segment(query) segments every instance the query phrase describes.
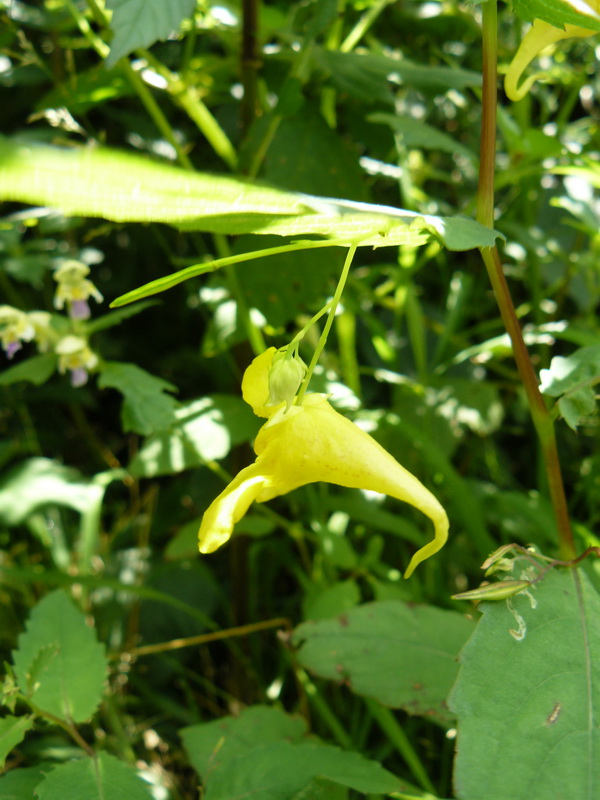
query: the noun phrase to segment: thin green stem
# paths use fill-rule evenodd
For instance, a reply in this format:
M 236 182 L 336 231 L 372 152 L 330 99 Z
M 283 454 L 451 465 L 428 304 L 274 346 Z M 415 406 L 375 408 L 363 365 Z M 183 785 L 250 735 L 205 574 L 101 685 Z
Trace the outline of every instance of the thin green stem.
M 167 118 L 163 112 L 146 84 L 140 75 L 132 66 L 128 59 L 122 59 L 121 66 L 127 78 L 136 92 L 149 115 L 159 131 L 175 150 L 179 163 L 186 169 L 190 171 L 194 170 L 193 164 L 181 147 L 175 136 L 172 128 Z
M 166 67 L 151 53 L 143 48 L 136 52 L 166 81 L 168 92 L 184 110 L 207 140 L 214 150 L 234 172 L 237 168 L 237 154 L 233 145 L 213 115 L 201 99 L 195 87 L 187 85 L 180 75 L 174 73 Z
M 346 53 L 351 52 L 372 25 L 388 4 L 394 0 L 379 0 L 368 9 L 359 20 L 343 42 L 340 47 L 340 52 Z
M 316 686 L 310 679 L 307 673 L 298 667 L 297 672 L 298 679 L 305 691 L 308 699 L 310 703 L 314 708 L 322 722 L 328 727 L 338 744 L 347 749 L 352 749 L 353 743 L 345 728 L 340 722 L 338 718 Z
M 93 31 L 88 21 L 73 1 L 74 0 L 65 0 L 65 4 L 71 14 L 75 20 L 80 31 L 97 53 L 104 59 L 108 56 L 110 49 L 108 45 Z
M 244 292 L 240 284 L 237 272 L 232 265 L 227 265 L 225 271 L 231 293 L 236 302 L 238 323 L 244 328 L 250 344 L 255 355 L 258 355 L 266 350 L 266 345 L 261 330 L 254 322 L 247 304 Z M 230 252 L 228 243 L 225 237 L 221 234 L 214 234 L 213 239 L 215 247 L 220 255 L 227 259 Z
M 364 701 L 371 715 L 402 757 L 416 780 L 423 789 L 435 795 L 436 791 L 418 755 L 414 749 L 408 737 L 391 710 L 374 700 L 366 699 Z
M 550 494 L 558 529 L 560 552 L 564 560 L 572 560 L 576 553 L 568 511 L 553 423 L 539 389 L 539 384 L 528 352 L 503 270 L 498 248 L 482 248 L 481 253 L 505 327 L 511 340 L 515 361 L 526 395 L 534 426 L 540 442 Z M 481 155 L 477 204 L 477 218 L 479 222 L 493 228 L 497 89 L 497 15 L 496 0 L 488 0 L 482 4 L 483 26 L 483 71 Z
M 328 317 L 322 333 L 308 368 L 307 373 L 301 386 L 296 399 L 296 404 L 300 405 L 318 361 L 325 346 L 347 279 L 352 261 L 358 245 L 350 245 L 339 281 L 333 298 L 330 304 Z

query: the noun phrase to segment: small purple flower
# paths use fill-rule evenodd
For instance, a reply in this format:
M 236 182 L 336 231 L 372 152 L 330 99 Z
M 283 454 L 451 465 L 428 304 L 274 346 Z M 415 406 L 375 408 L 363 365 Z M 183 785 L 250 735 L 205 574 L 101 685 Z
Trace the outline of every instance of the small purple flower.
M 8 359 L 11 360 L 17 351 L 22 349 L 21 341 L 15 340 L 7 343 L 5 347 L 5 351 Z
M 70 314 L 71 318 L 84 320 L 90 318 L 91 312 L 89 305 L 86 300 L 72 300 L 70 304 Z
M 74 387 L 80 387 L 86 384 L 88 380 L 88 372 L 83 368 L 72 369 L 70 374 L 71 385 Z

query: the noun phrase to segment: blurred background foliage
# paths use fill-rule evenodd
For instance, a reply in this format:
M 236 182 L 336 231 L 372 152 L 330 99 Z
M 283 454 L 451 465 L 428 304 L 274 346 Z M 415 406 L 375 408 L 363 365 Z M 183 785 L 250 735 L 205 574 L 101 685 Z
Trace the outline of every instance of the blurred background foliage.
M 199 559 L 195 542 L 199 517 L 230 475 L 248 463 L 258 423 L 239 397 L 240 378 L 257 342 L 282 346 L 331 295 L 345 254 L 333 248 L 259 260 L 190 280 L 146 303 L 107 315 L 109 302 L 136 286 L 198 261 L 278 244 L 255 236 L 226 237 L 180 232 L 161 224 L 120 224 L 5 203 L 0 220 L 0 298 L 17 310 L 50 312 L 57 337 L 77 324 L 100 362 L 84 385 L 75 386 L 27 340 L 0 374 L 0 651 L 7 662 L 30 610 L 52 587 L 71 587 L 112 658 L 108 693 L 87 734 L 125 761 L 147 763 L 155 797 L 192 798 L 196 783 L 176 731 L 262 702 L 305 714 L 313 733 L 381 761 L 395 774 L 416 781 L 404 752 L 368 703 L 336 682 L 309 678 L 284 633 L 277 638 L 272 628 L 246 637 L 135 657 L 133 648 L 286 617 L 289 626 L 333 617 L 367 601 L 397 599 L 457 610 L 450 595 L 480 582 L 479 565 L 492 549 L 514 541 L 556 553 L 556 532 L 535 437 L 506 336 L 477 252 L 450 253 L 434 241 L 421 248 L 359 250 L 313 389 L 330 392 L 334 404 L 371 433 L 439 496 L 451 517 L 450 543 L 404 584 L 401 570 L 430 533 L 417 513 L 392 501 L 317 483 L 249 512 L 228 548 Z M 397 206 L 427 214 L 474 214 L 479 144 L 481 47 L 478 6 L 458 1 L 306 0 L 259 4 L 255 46 L 242 29 L 242 2 L 218 0 L 163 4 L 174 13 L 173 34 L 155 42 L 145 17 L 132 41 L 120 14 L 127 3 L 69 0 L 1 0 L 0 5 L 0 89 L 4 135 L 67 146 L 103 144 L 204 171 L 247 175 L 294 191 Z M 516 105 L 500 100 L 495 228 L 507 238 L 502 257 L 536 370 L 545 370 L 549 402 L 557 402 L 559 448 L 580 547 L 599 543 L 592 533 L 600 517 L 600 479 L 594 387 L 599 380 L 598 82 L 593 41 L 575 39 L 539 61 L 550 77 Z M 451 797 L 452 742 L 443 723 L 401 712 L 391 720 L 408 738 L 438 797 Z M 76 324 L 54 306 L 55 272 L 65 258 L 86 263 L 104 302 L 91 301 L 92 318 Z M 41 726 L 9 759 L 9 767 L 65 761 L 73 744 L 59 729 Z M 500 68 L 509 64 L 524 27 L 507 5 L 499 12 Z M 559 368 L 580 348 L 588 348 L 582 379 L 561 387 Z M 302 350 L 307 360 L 317 339 L 308 337 Z M 582 382 L 589 395 L 576 403 Z

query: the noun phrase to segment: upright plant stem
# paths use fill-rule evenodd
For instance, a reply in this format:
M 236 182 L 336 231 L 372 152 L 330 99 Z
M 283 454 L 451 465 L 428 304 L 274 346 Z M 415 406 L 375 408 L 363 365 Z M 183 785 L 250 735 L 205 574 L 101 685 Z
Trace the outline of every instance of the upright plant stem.
M 325 346 L 347 279 L 352 261 L 357 249 L 357 245 L 350 245 L 339 281 L 335 291 L 334 296 L 330 304 L 328 317 L 316 348 L 310 363 L 305 377 L 298 393 L 296 403 L 300 405 L 320 356 Z
M 567 561 L 575 558 L 576 554 L 562 477 L 553 423 L 539 389 L 538 381 L 526 347 L 503 270 L 498 248 L 480 249 L 505 327 L 510 337 L 517 367 L 526 395 L 532 418 L 540 443 L 547 477 L 550 496 L 557 524 L 561 557 Z M 497 9 L 496 0 L 487 0 L 482 4 L 483 26 L 483 64 L 482 127 L 479 180 L 477 200 L 477 221 L 493 228 L 497 90 Z

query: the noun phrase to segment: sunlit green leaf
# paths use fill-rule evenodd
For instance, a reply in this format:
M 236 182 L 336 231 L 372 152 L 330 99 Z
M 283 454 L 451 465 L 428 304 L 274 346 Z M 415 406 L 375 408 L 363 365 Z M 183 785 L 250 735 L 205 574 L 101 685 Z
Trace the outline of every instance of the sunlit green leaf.
M 59 590 L 48 595 L 33 609 L 24 633 L 19 637 L 17 650 L 13 653 L 14 671 L 21 690 L 35 706 L 64 720 L 82 722 L 90 718 L 100 702 L 106 677 L 107 664 L 103 646 L 98 643 L 94 630 L 87 625 L 83 615 L 63 591 Z
M 568 357 L 557 356 L 553 358 L 548 369 L 541 370 L 541 391 L 552 397 L 559 397 L 558 406 L 561 413 L 568 425 L 574 429 L 596 410 L 596 391 L 594 387 L 600 384 L 600 345 L 595 345 L 578 349 Z
M 208 461 L 224 458 L 234 444 L 248 440 L 257 430 L 257 420 L 243 399 L 231 396 L 221 395 L 204 398 L 184 404 L 174 412 L 172 425 L 169 430 L 160 431 L 149 438 L 130 464 L 131 472 L 141 477 L 153 477 L 157 475 L 178 473 L 186 469 L 203 465 Z
M 20 524 L 36 509 L 49 505 L 67 506 L 84 514 L 101 497 L 105 488 L 98 483 L 84 480 L 75 469 L 66 467 L 50 459 L 40 458 L 31 458 L 13 468 L 0 483 L 0 519 L 7 525 Z
M 593 1 L 589 2 L 582 0 L 513 0 L 513 7 L 516 14 L 523 19 L 529 21 L 538 18 L 562 30 L 566 24 L 574 25 L 596 31 L 600 31 L 600 18 L 594 6 Z

